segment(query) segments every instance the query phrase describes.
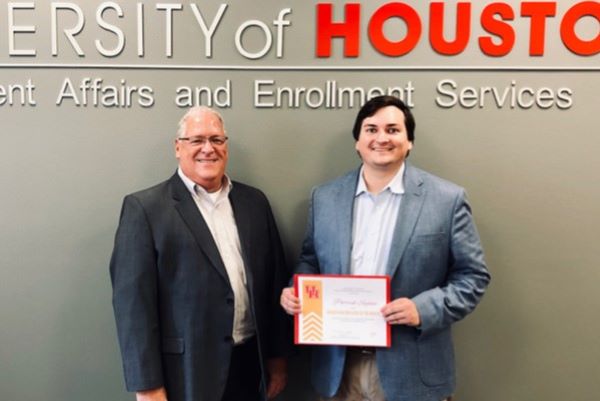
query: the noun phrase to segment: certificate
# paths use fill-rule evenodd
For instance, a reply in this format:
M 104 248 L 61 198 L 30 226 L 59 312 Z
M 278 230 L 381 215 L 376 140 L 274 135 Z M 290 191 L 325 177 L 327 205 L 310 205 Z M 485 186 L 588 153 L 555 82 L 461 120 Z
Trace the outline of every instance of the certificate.
M 300 300 L 302 311 L 295 316 L 295 344 L 326 345 L 336 345 L 382 347 L 387 347 L 391 346 L 390 333 L 390 327 L 384 319 L 380 310 L 390 300 L 390 276 L 319 275 L 296 275 L 294 279 L 296 293 Z

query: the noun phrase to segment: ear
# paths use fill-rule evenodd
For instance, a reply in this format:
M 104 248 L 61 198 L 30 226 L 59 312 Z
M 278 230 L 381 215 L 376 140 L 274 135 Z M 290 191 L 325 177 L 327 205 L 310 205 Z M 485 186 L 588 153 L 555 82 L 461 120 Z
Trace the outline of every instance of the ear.
M 174 141 L 175 158 L 179 160 L 180 156 L 180 140 L 179 142 L 176 138 Z

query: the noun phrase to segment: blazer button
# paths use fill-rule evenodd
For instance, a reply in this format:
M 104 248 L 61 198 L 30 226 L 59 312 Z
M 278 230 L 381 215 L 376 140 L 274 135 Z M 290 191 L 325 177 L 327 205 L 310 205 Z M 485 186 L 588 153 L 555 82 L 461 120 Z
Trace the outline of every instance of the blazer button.
M 227 298 L 227 300 L 226 301 L 228 305 L 233 305 L 234 303 L 234 299 L 232 298 Z
M 228 343 L 233 343 L 233 337 L 229 335 L 228 335 L 224 337 L 225 342 Z

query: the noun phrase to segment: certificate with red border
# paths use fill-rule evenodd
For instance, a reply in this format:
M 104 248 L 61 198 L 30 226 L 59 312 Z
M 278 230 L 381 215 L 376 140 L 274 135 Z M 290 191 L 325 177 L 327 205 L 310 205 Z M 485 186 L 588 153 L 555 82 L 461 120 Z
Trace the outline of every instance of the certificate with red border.
M 390 276 L 322 275 L 307 275 L 301 274 L 294 277 L 294 285 L 296 293 L 300 300 L 302 311 L 295 316 L 295 344 L 360 346 L 377 347 L 391 347 L 391 334 L 390 327 L 383 318 L 380 309 L 390 301 Z

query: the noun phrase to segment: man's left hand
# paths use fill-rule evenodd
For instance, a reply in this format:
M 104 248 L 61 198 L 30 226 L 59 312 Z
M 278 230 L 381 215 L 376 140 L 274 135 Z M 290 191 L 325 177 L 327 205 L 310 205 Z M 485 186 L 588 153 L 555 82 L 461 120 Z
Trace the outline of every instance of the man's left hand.
M 387 322 L 391 324 L 401 324 L 415 327 L 420 325 L 420 317 L 415 303 L 410 298 L 398 298 L 387 304 L 381 309 L 382 314 Z
M 269 380 L 267 388 L 267 397 L 270 399 L 275 398 L 285 387 L 287 383 L 287 360 L 282 357 L 280 358 L 272 358 L 267 360 L 267 367 L 269 375 Z

